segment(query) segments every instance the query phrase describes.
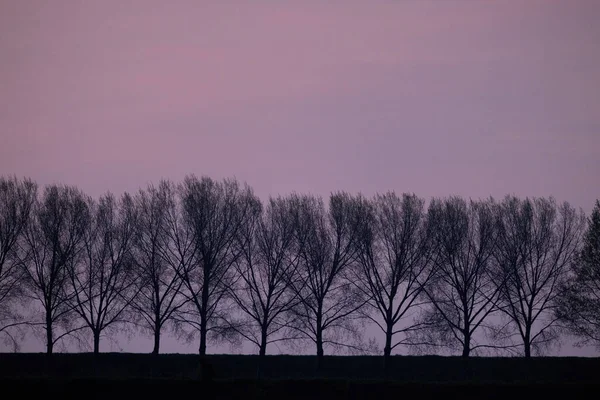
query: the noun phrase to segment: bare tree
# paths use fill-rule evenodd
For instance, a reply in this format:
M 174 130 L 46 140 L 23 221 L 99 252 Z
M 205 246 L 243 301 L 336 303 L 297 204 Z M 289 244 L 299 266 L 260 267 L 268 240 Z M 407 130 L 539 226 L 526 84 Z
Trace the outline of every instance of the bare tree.
M 90 201 L 89 206 L 91 217 L 83 238 L 83 250 L 68 270 L 73 293 L 70 299 L 70 306 L 92 332 L 94 354 L 98 354 L 101 335 L 107 330 L 130 321 L 126 312 L 136 295 L 135 283 L 138 278 L 134 272 L 131 248 L 135 225 L 135 210 L 132 199 L 127 193 L 118 201 L 112 194 L 108 193 L 100 198 L 98 202 Z
M 317 369 L 321 367 L 325 346 L 337 348 L 353 348 L 350 338 L 357 338 L 358 332 L 352 320 L 359 315 L 355 312 L 364 305 L 366 300 L 361 292 L 348 280 L 347 269 L 356 258 L 358 237 L 361 231 L 367 207 L 366 201 L 360 197 L 352 197 L 345 193 L 336 193 L 330 197 L 329 208 L 326 212 L 322 199 L 311 196 L 293 196 L 294 221 L 299 252 L 299 264 L 296 276 L 291 287 L 300 302 L 293 310 L 292 326 L 304 339 L 315 343 L 317 352 Z
M 589 220 L 587 229 L 584 236 L 583 245 L 576 258 L 569 273 L 568 278 L 561 288 L 561 295 L 555 313 L 556 317 L 566 326 L 570 332 L 582 340 L 577 345 L 593 344 L 600 349 L 600 201 L 597 200 Z
M 141 320 L 141 326 L 152 334 L 154 341 L 153 354 L 159 354 L 161 334 L 163 328 L 173 320 L 175 313 L 185 305 L 185 298 L 179 293 L 182 288 L 183 281 L 177 272 L 181 265 L 188 265 L 188 260 L 193 254 L 193 241 L 185 238 L 185 225 L 181 223 L 182 218 L 177 200 L 177 193 L 175 185 L 168 181 L 161 181 L 157 187 L 151 185 L 145 190 L 140 191 L 136 197 L 137 221 L 134 249 L 135 260 L 138 277 L 136 283 L 138 293 L 131 306 Z
M 73 295 L 69 282 L 68 268 L 75 260 L 81 250 L 86 231 L 90 222 L 90 215 L 88 207 L 89 198 L 76 188 L 62 185 L 52 185 L 45 188 L 41 201 L 36 203 L 24 236 L 25 256 L 23 260 L 27 286 L 29 294 L 42 305 L 44 317 L 41 324 L 45 330 L 47 353 L 52 354 L 54 345 L 60 340 L 84 327 L 79 325 L 73 326 L 70 316 L 72 309 L 69 305 Z
M 537 198 L 521 200 L 513 196 L 507 196 L 502 203 L 498 221 L 498 246 L 497 255 L 500 278 L 496 280 L 503 283 L 501 292 L 501 309 L 517 329 L 522 342 L 525 356 L 530 357 L 533 350 L 539 353 L 558 338 L 557 323 L 558 319 L 553 311 L 556 307 L 561 285 L 567 276 L 568 268 L 573 261 L 579 245 L 585 218 L 567 203 L 557 205 L 554 199 Z
M 0 176 L 0 334 L 6 342 L 16 349 L 18 344 L 14 329 L 22 326 L 25 322 L 19 312 L 15 310 L 22 296 L 23 271 L 20 267 L 18 253 L 23 239 L 22 235 L 29 220 L 30 214 L 36 199 L 37 185 L 29 179 L 19 180 L 15 177 L 4 178 Z
M 181 191 L 185 222 L 193 234 L 195 257 L 190 263 L 181 263 L 178 267 L 178 271 L 184 282 L 184 293 L 189 302 L 190 307 L 187 313 L 181 314 L 186 322 L 194 326 L 200 334 L 199 354 L 205 356 L 207 337 L 210 333 L 216 338 L 235 333 L 228 311 L 230 289 L 236 277 L 233 265 L 241 255 L 236 242 L 242 226 L 260 207 L 260 202 L 247 185 L 241 186 L 237 181 L 227 179 L 219 183 L 207 177 L 199 179 L 192 175 L 185 178 Z
M 289 287 L 297 265 L 297 253 L 294 238 L 294 227 L 289 199 L 278 198 L 270 200 L 263 214 L 257 213 L 242 229 L 239 236 L 242 255 L 234 264 L 239 277 L 236 284 L 232 288 L 232 296 L 237 305 L 250 320 L 249 324 L 240 333 L 259 348 L 259 355 L 264 357 L 268 344 L 291 339 L 284 333 L 288 324 L 289 311 L 297 302 L 297 297 Z
M 458 197 L 452 197 L 445 199 L 433 199 L 429 207 L 428 216 L 432 231 L 435 232 L 436 252 L 434 259 L 435 272 L 428 285 L 422 287 L 432 305 L 422 316 L 422 322 L 428 325 L 426 330 L 418 332 L 418 340 L 437 346 L 462 349 L 462 357 L 468 357 L 471 352 L 487 345 L 479 344 L 475 336 L 477 331 L 490 327 L 483 322 L 495 311 L 500 290 L 494 280 L 492 256 L 495 248 L 496 232 L 494 221 L 494 204 L 492 200 L 484 201 L 466 201 Z
M 364 226 L 364 230 L 359 237 L 358 266 L 356 277 L 353 281 L 358 289 L 364 291 L 365 297 L 369 299 L 367 308 L 376 312 L 376 316 L 366 315 L 385 333 L 384 361 L 387 368 L 392 350 L 399 345 L 413 343 L 406 334 L 422 328 L 424 323 L 409 318 L 414 310 L 418 310 L 422 306 L 423 296 L 422 288 L 427 285 L 434 270 L 431 265 L 432 251 L 433 247 L 426 219 L 426 211 L 424 207 L 424 201 L 415 195 L 405 194 L 400 198 L 393 191 L 375 197 Z M 405 336 L 394 343 L 395 335 Z

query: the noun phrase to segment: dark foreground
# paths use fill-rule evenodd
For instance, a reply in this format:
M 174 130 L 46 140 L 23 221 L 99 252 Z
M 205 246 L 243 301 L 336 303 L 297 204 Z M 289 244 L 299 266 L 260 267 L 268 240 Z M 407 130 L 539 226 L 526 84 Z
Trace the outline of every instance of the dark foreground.
M 173 400 L 175 396 L 191 396 L 195 398 L 288 399 L 347 399 L 418 396 L 418 398 L 508 398 L 512 396 L 566 396 L 570 400 L 577 398 L 595 398 L 600 391 L 600 358 L 474 358 L 467 360 L 457 357 L 394 357 L 390 367 L 384 371 L 382 357 L 326 357 L 321 370 L 317 372 L 315 358 L 307 356 L 268 356 L 260 367 L 256 356 L 222 355 L 207 356 L 202 366 L 198 355 L 172 355 L 120 354 L 114 353 L 95 356 L 88 354 L 56 354 L 51 357 L 41 354 L 0 354 L 0 397 L 11 392 L 21 398 L 29 396 L 61 399 L 102 398 L 108 400 L 123 398 L 158 398 Z
M 64 381 L 58 380 L 33 380 L 1 381 L 2 389 L 5 393 L 10 391 L 20 398 L 95 399 L 155 399 L 174 400 L 178 398 L 215 399 L 371 399 L 398 398 L 435 399 L 480 399 L 543 398 L 596 399 L 600 385 L 596 384 L 532 384 L 468 383 L 405 383 L 385 381 L 317 380 L 277 380 L 251 381 L 245 380 L 217 381 L 210 384 L 193 381 L 172 379 L 168 380 L 154 379 L 106 380 L 105 379 Z M 17 398 L 9 396 L 5 398 Z

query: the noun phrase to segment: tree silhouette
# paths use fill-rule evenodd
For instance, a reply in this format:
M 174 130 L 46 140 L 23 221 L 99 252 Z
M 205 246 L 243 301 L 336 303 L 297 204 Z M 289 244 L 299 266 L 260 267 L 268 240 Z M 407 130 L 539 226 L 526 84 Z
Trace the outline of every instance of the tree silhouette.
M 475 341 L 475 335 L 478 330 L 488 328 L 484 323 L 487 317 L 495 311 L 500 290 L 495 283 L 492 267 L 492 258 L 497 234 L 494 222 L 494 206 L 492 201 L 466 201 L 458 197 L 451 197 L 443 200 L 435 199 L 430 204 L 428 215 L 437 249 L 434 259 L 435 270 L 429 284 L 422 288 L 432 304 L 419 320 L 428 326 L 426 330 L 416 332 L 414 340 L 436 346 L 461 348 L 463 357 L 468 357 L 473 351 L 486 346 Z
M 83 250 L 70 266 L 69 273 L 73 294 L 70 298 L 70 306 L 92 332 L 94 353 L 98 355 L 101 334 L 116 325 L 121 325 L 130 321 L 128 314 L 129 305 L 137 295 L 135 283 L 138 278 L 135 274 L 131 249 L 135 225 L 135 210 L 132 198 L 126 194 L 118 201 L 112 194 L 108 193 L 100 198 L 98 202 L 90 201 L 89 206 L 91 217 L 83 238 Z
M 184 283 L 184 295 L 189 300 L 187 313 L 181 313 L 183 320 L 194 327 L 200 334 L 199 354 L 205 356 L 207 337 L 210 332 L 217 337 L 226 337 L 237 332 L 232 326 L 229 316 L 228 304 L 230 289 L 235 279 L 235 271 L 232 267 L 241 255 L 240 249 L 234 245 L 242 227 L 260 208 L 260 202 L 247 185 L 242 186 L 235 180 L 214 181 L 207 177 L 199 179 L 191 175 L 186 177 L 181 190 L 184 220 L 193 235 L 194 257 L 190 262 L 179 264 L 178 272 Z
M 502 203 L 498 218 L 498 234 L 496 254 L 500 271 L 496 280 L 501 283 L 500 289 L 500 308 L 516 328 L 523 344 L 525 357 L 530 357 L 532 349 L 539 352 L 558 338 L 557 325 L 558 320 L 554 312 L 562 284 L 567 276 L 568 269 L 573 260 L 578 248 L 585 218 L 566 203 L 557 206 L 554 199 L 537 198 L 521 200 L 509 195 Z
M 458 349 L 465 358 L 483 348 L 539 355 L 566 332 L 576 335 L 582 344 L 600 344 L 600 200 L 596 203 L 585 230 L 586 216 L 565 202 L 558 205 L 553 198 L 523 198 L 508 195 L 498 204 L 493 199 L 472 201 L 455 196 L 432 200 L 426 212 L 424 200 L 413 194 L 378 193 L 371 200 L 341 192 L 330 195 L 327 205 L 317 196 L 296 194 L 269 199 L 264 208 L 249 186 L 232 179 L 216 180 L 188 175 L 180 185 L 163 179 L 132 196 L 115 197 L 109 192 L 95 201 L 73 186 L 47 185 L 38 198 L 37 186 L 32 180 L 0 177 L 0 337 L 15 348 L 28 327 L 45 334 L 46 352 L 51 355 L 56 344 L 67 338 L 81 338 L 84 328 L 92 332 L 95 354 L 104 333 L 134 324 L 154 337 L 153 353 L 158 354 L 162 333 L 167 328 L 189 340 L 199 336 L 199 354 L 206 355 L 207 340 L 247 340 L 258 347 L 259 369 L 269 344 L 285 341 L 292 345 L 314 343 L 320 370 L 326 349 L 365 352 L 360 329 L 369 319 L 385 333 L 384 364 L 388 368 L 391 352 L 402 344 L 419 350 L 443 348 Z M 27 310 L 42 312 L 41 321 L 21 315 Z
M 261 356 L 266 355 L 267 344 L 291 339 L 284 333 L 288 324 L 289 312 L 298 302 L 297 297 L 290 288 L 297 266 L 297 248 L 295 244 L 293 218 L 290 200 L 282 198 L 270 199 L 262 215 L 257 213 L 243 228 L 239 237 L 242 256 L 233 264 L 239 277 L 236 284 L 232 288 L 232 296 L 238 307 L 250 320 L 249 324 L 239 332 L 248 340 L 257 346 Z
M 19 345 L 13 329 L 22 326 L 25 322 L 22 316 L 14 309 L 23 298 L 23 281 L 24 275 L 19 260 L 19 254 L 23 243 L 23 233 L 29 221 L 31 211 L 36 200 L 37 190 L 37 185 L 29 179 L 19 180 L 15 177 L 5 178 L 0 176 L 0 335 L 15 349 Z
M 591 343 L 600 349 L 600 201 L 596 200 L 595 206 L 589 219 L 583 240 L 583 245 L 572 266 L 572 270 L 562 289 L 562 294 L 555 315 L 568 327 L 569 331 L 581 339 L 580 345 Z
M 30 295 L 42 305 L 44 317 L 42 324 L 45 330 L 47 354 L 52 354 L 54 346 L 58 341 L 84 327 L 79 325 L 73 326 L 70 316 L 72 310 L 70 303 L 74 294 L 70 287 L 68 270 L 80 253 L 87 228 L 90 222 L 90 213 L 88 208 L 89 198 L 73 186 L 52 185 L 45 188 L 41 201 L 36 203 L 24 236 L 25 257 L 24 264 L 25 281 Z M 58 328 L 62 329 L 60 335 L 56 332 Z
M 311 196 L 293 196 L 294 219 L 296 238 L 299 248 L 299 265 L 291 286 L 300 303 L 292 309 L 291 325 L 301 337 L 314 343 L 317 351 L 317 368 L 321 369 L 325 346 L 353 348 L 353 344 L 348 339 L 359 334 L 352 322 L 357 315 L 356 311 L 367 302 L 362 293 L 348 280 L 347 269 L 356 258 L 358 238 L 365 220 L 364 215 L 367 209 L 366 201 L 360 197 L 353 197 L 345 193 L 337 193 L 330 196 L 329 209 L 326 211 L 322 199 Z
M 413 343 L 405 334 L 422 328 L 424 323 L 413 320 L 404 321 L 412 312 L 423 304 L 423 287 L 427 285 L 434 270 L 431 265 L 433 248 L 427 223 L 423 200 L 414 195 L 405 194 L 399 198 L 393 191 L 382 195 L 376 195 L 364 226 L 365 230 L 359 235 L 358 267 L 356 277 L 353 281 L 357 288 L 363 291 L 368 300 L 367 309 L 375 310 L 376 316 L 367 315 L 385 334 L 384 360 L 387 368 L 392 350 L 399 345 Z M 404 334 L 404 338 L 394 343 L 394 336 Z M 398 328 L 401 319 L 404 325 Z
M 158 355 L 160 347 L 161 332 L 166 325 L 174 319 L 175 313 L 185 305 L 185 299 L 180 293 L 183 282 L 177 271 L 180 264 L 187 265 L 187 254 L 193 253 L 191 240 L 181 240 L 181 217 L 178 206 L 176 188 L 172 182 L 162 180 L 157 187 L 150 185 L 146 190 L 142 190 L 137 194 L 135 201 L 137 217 L 136 230 L 134 238 L 133 251 L 136 269 L 138 277 L 135 282 L 138 294 L 132 302 L 132 308 L 137 314 L 141 326 L 152 334 L 154 341 L 152 353 Z

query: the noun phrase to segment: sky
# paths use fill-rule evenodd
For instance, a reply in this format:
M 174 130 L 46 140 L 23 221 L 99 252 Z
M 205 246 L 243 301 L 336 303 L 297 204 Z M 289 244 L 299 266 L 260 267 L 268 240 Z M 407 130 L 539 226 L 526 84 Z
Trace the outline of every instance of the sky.
M 272 1 L 118 0 L 86 1 L 0 0 L 0 174 L 32 178 L 42 185 L 52 183 L 76 185 L 94 197 L 106 192 L 133 192 L 164 177 L 178 181 L 189 173 L 217 178 L 234 177 L 251 185 L 262 198 L 294 191 L 325 196 L 338 189 L 367 195 L 390 190 L 415 193 L 423 197 L 458 195 L 473 198 L 517 196 L 552 196 L 589 212 L 600 195 L 600 2 L 594 0 L 420 1 Z

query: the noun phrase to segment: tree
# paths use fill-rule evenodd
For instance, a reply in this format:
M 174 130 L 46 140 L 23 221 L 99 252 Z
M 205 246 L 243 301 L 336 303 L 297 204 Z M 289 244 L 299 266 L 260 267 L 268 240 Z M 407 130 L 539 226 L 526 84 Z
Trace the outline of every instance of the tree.
M 367 306 L 376 312 L 376 317 L 368 316 L 385 334 L 384 360 L 387 368 L 392 350 L 399 345 L 412 343 L 406 337 L 394 343 L 394 336 L 408 333 L 422 328 L 422 324 L 414 320 L 404 321 L 412 310 L 422 305 L 423 286 L 427 285 L 434 270 L 431 266 L 432 251 L 433 247 L 427 223 L 423 200 L 414 195 L 404 194 L 401 198 L 392 192 L 381 195 L 377 195 L 367 216 L 364 232 L 359 236 L 358 269 L 354 282 L 358 290 L 362 290 L 368 299 Z M 397 326 L 400 321 L 406 323 L 401 327 Z
M 152 334 L 154 341 L 153 354 L 159 354 L 161 334 L 164 327 L 174 319 L 175 313 L 185 305 L 185 300 L 180 294 L 183 282 L 177 272 L 180 264 L 187 265 L 189 256 L 193 254 L 192 241 L 185 239 L 184 234 L 189 233 L 182 224 L 175 185 L 168 181 L 161 181 L 157 187 L 151 185 L 145 190 L 141 190 L 135 199 L 138 218 L 134 243 L 134 256 L 137 274 L 136 287 L 138 294 L 132 303 L 132 307 L 141 321 L 141 326 Z
M 135 225 L 135 210 L 131 196 L 126 194 L 119 200 L 109 193 L 100 198 L 98 202 L 90 201 L 88 206 L 91 218 L 83 236 L 83 250 L 69 269 L 69 276 L 73 294 L 70 298 L 70 306 L 92 332 L 94 355 L 99 353 L 100 338 L 103 332 L 117 325 L 126 323 L 130 320 L 127 313 L 130 304 L 136 296 L 135 283 L 138 278 L 134 273 L 131 248 Z
M 44 318 L 42 324 L 45 330 L 47 353 L 52 354 L 54 346 L 61 339 L 83 328 L 85 326 L 73 326 L 70 316 L 72 309 L 69 305 L 73 295 L 69 282 L 68 268 L 76 259 L 83 247 L 82 245 L 90 220 L 90 213 L 88 208 L 89 198 L 73 186 L 52 185 L 45 188 L 42 199 L 35 204 L 29 223 L 25 229 L 24 244 L 26 256 L 23 261 L 27 287 L 31 296 L 42 305 Z M 60 327 L 62 333 L 56 334 Z
M 29 221 L 31 211 L 36 200 L 37 192 L 37 185 L 29 179 L 19 180 L 15 177 L 9 178 L 0 177 L 0 335 L 15 348 L 19 345 L 12 330 L 25 323 L 22 317 L 15 309 L 22 296 L 23 271 L 20 267 L 18 254 L 22 243 L 24 230 Z
M 523 344 L 524 355 L 530 358 L 532 350 L 540 352 L 558 338 L 557 319 L 554 310 L 557 306 L 561 287 L 567 275 L 568 268 L 577 252 L 585 218 L 566 202 L 558 206 L 553 199 L 538 198 L 522 200 L 512 196 L 507 196 L 502 203 L 499 215 L 497 259 L 501 277 L 496 280 L 502 282 L 500 294 L 500 308 L 516 328 Z
M 345 193 L 337 193 L 330 196 L 329 209 L 325 209 L 322 199 L 311 196 L 293 196 L 294 222 L 297 242 L 299 247 L 299 264 L 291 287 L 300 302 L 292 310 L 292 327 L 301 337 L 314 343 L 317 351 L 317 369 L 321 368 L 325 346 L 353 348 L 354 346 L 348 339 L 358 334 L 353 323 L 357 310 L 365 304 L 366 300 L 361 292 L 348 279 L 348 268 L 356 258 L 358 237 L 362 230 L 368 203 L 360 197 L 352 197 Z
M 267 344 L 290 339 L 286 335 L 282 335 L 288 325 L 289 312 L 297 302 L 297 297 L 290 289 L 291 279 L 294 279 L 297 262 L 297 254 L 294 238 L 294 229 L 290 201 L 282 198 L 270 199 L 263 215 L 257 213 L 243 228 L 239 237 L 242 255 L 234 264 L 238 277 L 237 284 L 232 287 L 232 296 L 236 304 L 250 320 L 248 328 L 240 331 L 243 336 L 258 347 L 260 356 L 266 355 Z
M 195 327 L 200 333 L 199 354 L 206 355 L 207 334 L 212 334 L 216 337 L 224 337 L 235 332 L 229 319 L 228 304 L 230 289 L 235 279 L 235 273 L 233 265 L 242 254 L 235 245 L 242 226 L 260 209 L 260 202 L 253 193 L 252 189 L 246 185 L 240 185 L 237 181 L 228 179 L 218 182 L 206 177 L 199 179 L 191 174 L 185 178 L 181 191 L 184 220 L 193 235 L 194 257 L 190 262 L 182 263 L 178 266 L 178 272 L 184 283 L 184 292 L 190 306 L 187 313 L 182 314 L 185 321 Z
M 493 201 L 466 201 L 458 197 L 452 197 L 445 199 L 433 199 L 428 210 L 428 216 L 434 236 L 436 251 L 433 258 L 435 270 L 429 284 L 422 287 L 431 304 L 420 320 L 428 329 L 417 332 L 419 341 L 433 345 L 462 349 L 462 357 L 468 357 L 474 350 L 489 346 L 478 343 L 475 336 L 477 331 L 489 327 L 483 323 L 495 310 L 500 290 L 494 280 L 492 258 L 495 246 L 496 236 Z
M 600 349 L 600 201 L 597 200 L 589 220 L 583 239 L 583 245 L 572 265 L 572 269 L 566 282 L 563 286 L 556 311 L 556 316 L 562 323 L 566 325 L 569 331 L 581 339 L 580 345 L 592 343 Z

